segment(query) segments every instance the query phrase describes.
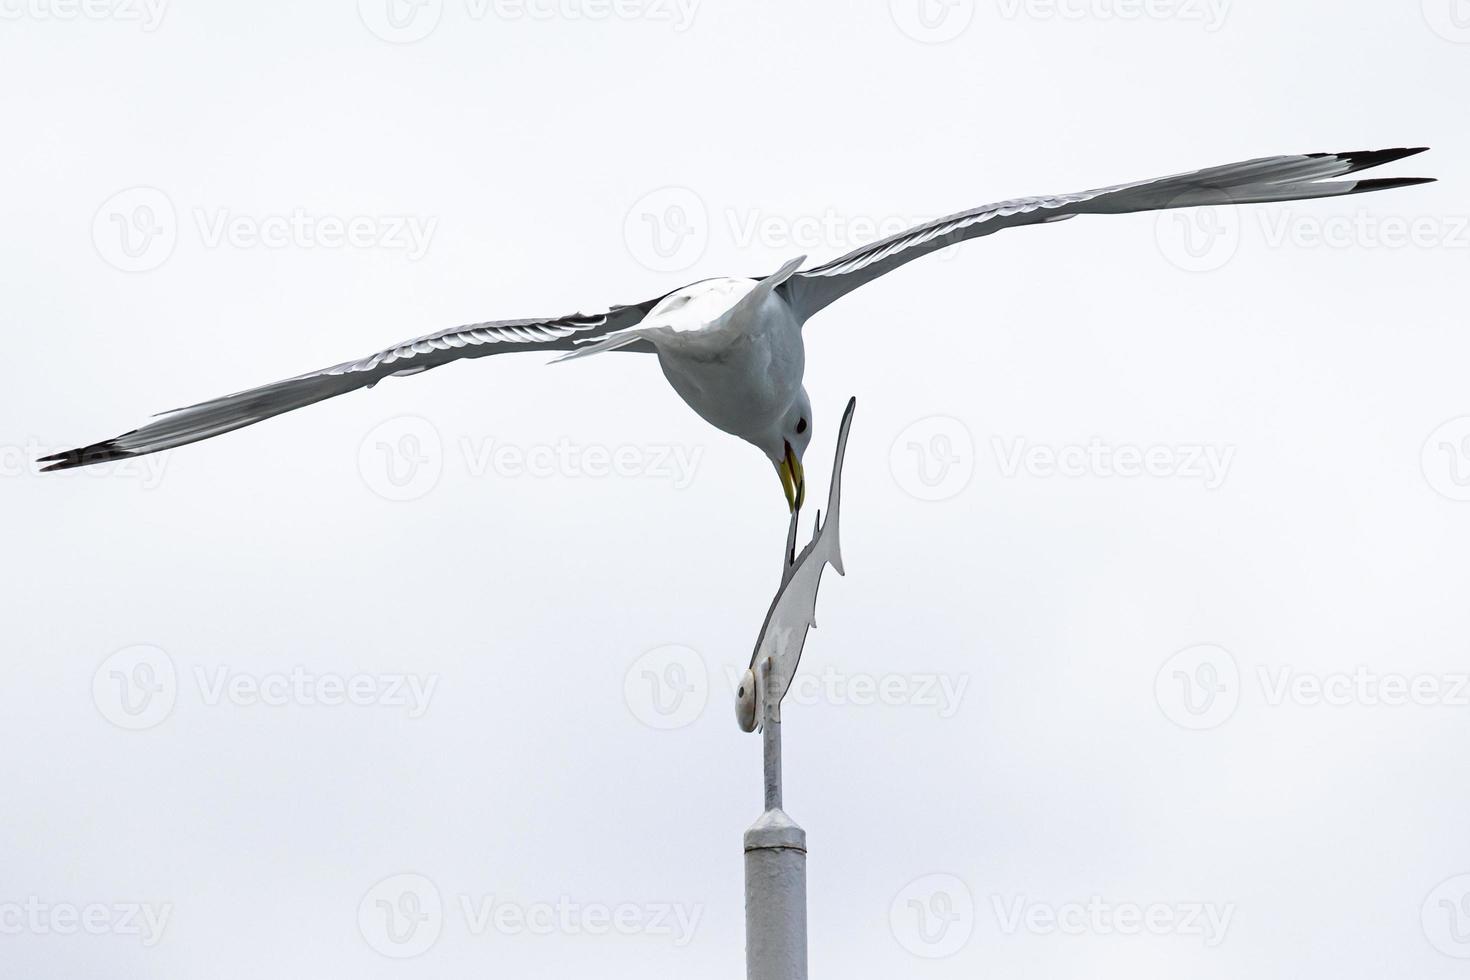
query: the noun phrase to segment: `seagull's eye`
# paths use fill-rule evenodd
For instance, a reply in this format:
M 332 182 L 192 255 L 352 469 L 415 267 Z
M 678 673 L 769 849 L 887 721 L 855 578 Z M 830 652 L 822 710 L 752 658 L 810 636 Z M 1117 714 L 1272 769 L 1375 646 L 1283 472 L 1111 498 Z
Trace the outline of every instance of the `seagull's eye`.
M 807 428 L 807 421 L 803 418 L 799 420 L 795 430 L 797 434 L 801 434 L 805 432 Z

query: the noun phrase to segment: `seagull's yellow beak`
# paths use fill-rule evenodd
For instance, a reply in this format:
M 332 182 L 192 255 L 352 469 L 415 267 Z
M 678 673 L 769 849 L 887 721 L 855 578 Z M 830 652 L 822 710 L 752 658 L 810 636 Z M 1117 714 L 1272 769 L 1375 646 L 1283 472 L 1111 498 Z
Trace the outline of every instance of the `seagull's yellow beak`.
M 803 505 L 805 492 L 804 469 L 800 460 L 795 454 L 790 444 L 785 443 L 785 457 L 776 465 L 783 487 L 789 510 L 794 513 Z

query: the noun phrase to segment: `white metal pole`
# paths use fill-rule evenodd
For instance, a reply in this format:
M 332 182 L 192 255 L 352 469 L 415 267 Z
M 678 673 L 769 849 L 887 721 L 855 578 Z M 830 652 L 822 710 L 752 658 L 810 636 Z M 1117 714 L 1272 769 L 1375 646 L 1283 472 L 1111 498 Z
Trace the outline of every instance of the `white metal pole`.
M 771 690 L 772 663 L 769 657 L 756 666 L 761 673 L 765 812 L 744 834 L 747 980 L 807 980 L 806 888 L 806 832 L 782 810 L 780 709 L 781 691 Z

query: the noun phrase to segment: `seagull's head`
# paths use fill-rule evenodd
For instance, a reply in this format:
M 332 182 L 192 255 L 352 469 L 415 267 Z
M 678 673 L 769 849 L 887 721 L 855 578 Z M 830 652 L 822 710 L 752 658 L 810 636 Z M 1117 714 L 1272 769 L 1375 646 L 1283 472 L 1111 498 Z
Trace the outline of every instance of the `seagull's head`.
M 803 387 L 763 447 L 775 467 L 782 484 L 789 509 L 794 513 L 803 505 L 805 491 L 804 471 L 802 460 L 812 434 L 812 416 L 810 400 Z

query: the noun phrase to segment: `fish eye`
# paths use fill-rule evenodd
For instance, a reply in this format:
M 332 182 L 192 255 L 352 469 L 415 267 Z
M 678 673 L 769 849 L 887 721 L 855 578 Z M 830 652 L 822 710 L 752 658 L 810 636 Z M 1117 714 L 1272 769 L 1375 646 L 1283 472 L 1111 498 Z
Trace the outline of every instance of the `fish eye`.
M 797 434 L 801 434 L 805 432 L 808 424 L 806 419 L 802 418 L 798 422 L 795 430 Z
M 736 706 L 736 713 L 739 726 L 744 732 L 754 732 L 757 727 L 757 720 L 756 715 L 757 709 L 755 676 L 753 671 L 747 670 L 742 677 L 737 691 Z

